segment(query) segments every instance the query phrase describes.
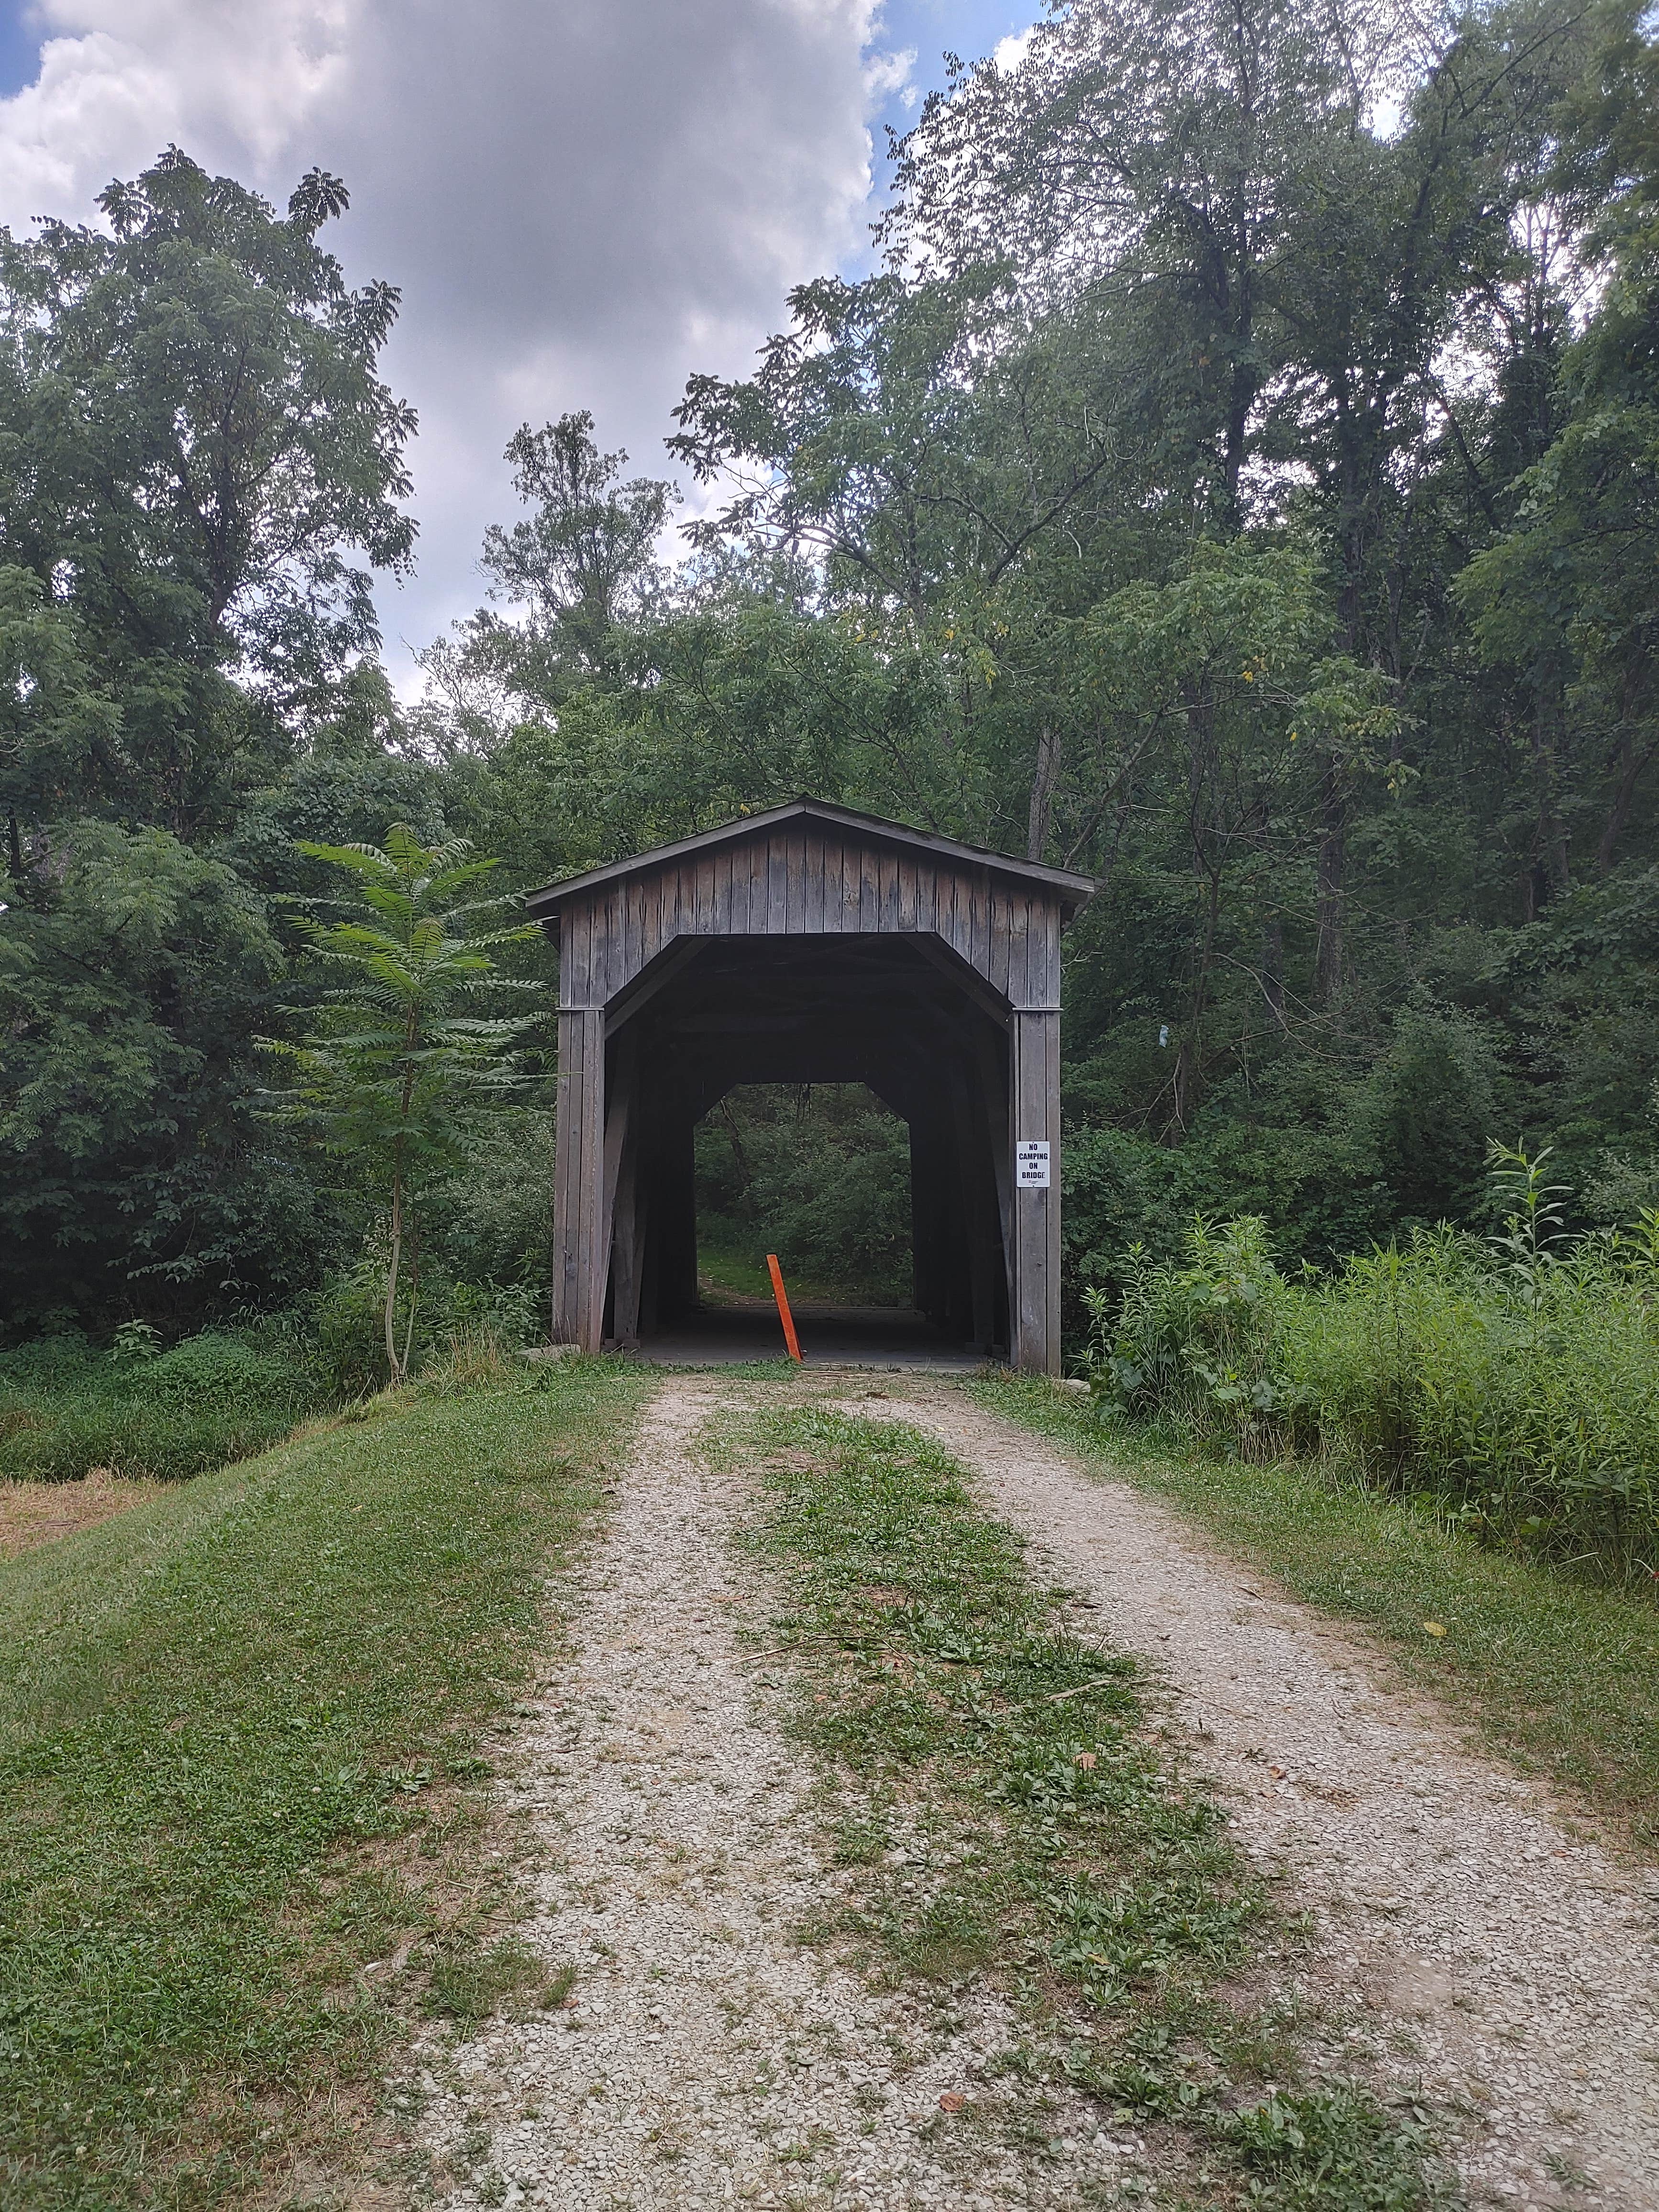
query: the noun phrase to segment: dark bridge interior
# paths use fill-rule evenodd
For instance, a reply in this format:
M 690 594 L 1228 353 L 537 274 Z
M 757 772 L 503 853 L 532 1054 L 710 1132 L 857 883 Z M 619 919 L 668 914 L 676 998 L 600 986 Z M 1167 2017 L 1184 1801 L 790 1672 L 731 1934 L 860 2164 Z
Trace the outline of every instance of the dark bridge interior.
M 915 1304 L 942 1339 L 987 1355 L 1009 1342 L 1009 1285 L 1006 1248 L 1009 1075 L 1006 1002 L 935 937 L 791 936 L 679 939 L 645 969 L 609 1016 L 605 1094 L 627 1106 L 616 1182 L 615 1238 L 605 1320 L 605 1336 L 624 1344 L 682 1330 L 699 1310 L 692 1137 L 696 1122 L 732 1087 L 745 1084 L 863 1082 L 909 1127 Z

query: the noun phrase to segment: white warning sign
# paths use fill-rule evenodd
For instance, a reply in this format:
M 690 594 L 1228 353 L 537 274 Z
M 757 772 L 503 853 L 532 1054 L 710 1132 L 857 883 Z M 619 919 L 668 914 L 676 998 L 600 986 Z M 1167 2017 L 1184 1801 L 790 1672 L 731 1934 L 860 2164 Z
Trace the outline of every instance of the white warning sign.
M 1016 1146 L 1016 1184 L 1019 1188 L 1047 1189 L 1050 1184 L 1050 1144 L 1046 1140 L 1019 1140 Z

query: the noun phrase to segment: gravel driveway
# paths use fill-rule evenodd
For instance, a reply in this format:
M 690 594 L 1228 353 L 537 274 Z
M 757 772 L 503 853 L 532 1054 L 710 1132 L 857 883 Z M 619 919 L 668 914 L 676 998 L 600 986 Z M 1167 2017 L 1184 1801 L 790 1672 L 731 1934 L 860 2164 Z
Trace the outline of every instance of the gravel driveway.
M 714 1377 L 666 1381 L 648 1413 L 606 1538 L 579 1577 L 582 1648 L 530 1711 L 510 1790 L 536 1825 L 536 1917 L 524 1931 L 553 1968 L 579 1968 L 574 2006 L 420 2053 L 429 2100 L 422 2127 L 441 2204 L 567 2208 L 768 2206 L 1059 2208 L 1112 2201 L 1137 2156 L 1076 2101 L 1025 2114 L 980 2073 L 1012 2026 L 992 2002 L 945 2014 L 921 1996 L 877 1993 L 793 1935 L 835 1901 L 837 1876 L 814 1856 L 811 1781 L 777 1727 L 765 1670 L 738 1646 L 737 1622 L 764 1620 L 769 1600 L 727 1548 L 741 1479 L 711 1475 L 690 1447 L 700 1424 L 744 1402 L 775 1402 L 776 1389 Z M 927 1377 L 817 1376 L 801 1382 L 857 1413 L 910 1419 L 936 1432 L 979 1478 L 988 1504 L 1041 1548 L 1035 1564 L 1082 1595 L 1113 1640 L 1146 1657 L 1251 1854 L 1285 1876 L 1285 1903 L 1311 1912 L 1321 2037 L 1468 2112 L 1459 2162 L 1474 2203 L 1659 2212 L 1659 1882 L 1571 1838 L 1541 1792 L 1464 1747 L 1444 1720 L 1400 1694 L 1366 1644 L 1214 1550 L 1174 1514 Z M 1065 2156 L 1034 2156 L 1023 2145 L 1046 2136 Z
M 545 1688 L 518 1738 L 516 1792 L 538 1828 L 536 1917 L 523 1931 L 548 1962 L 580 1970 L 573 2008 L 517 2023 L 500 2020 L 451 2053 L 434 2041 L 426 2051 L 424 2139 L 442 2205 L 683 2210 L 743 2203 L 975 2212 L 1015 2205 L 1058 2212 L 1103 2201 L 1100 2186 L 1133 2171 L 1138 2145 L 1082 2100 L 980 2082 L 980 2069 L 1011 2039 L 1006 2011 L 993 2002 L 944 2012 L 925 1997 L 880 1994 L 795 1939 L 793 1929 L 835 1902 L 836 1877 L 816 1858 L 808 1773 L 775 1723 L 764 1671 L 737 1644 L 738 1621 L 763 1622 L 773 1603 L 727 1547 L 741 1481 L 711 1474 L 688 1447 L 701 1423 L 756 1396 L 735 1382 L 672 1380 L 651 1405 L 605 1542 L 577 1579 L 583 1642 L 574 1665 Z M 1062 2157 L 1033 2156 L 1024 2142 L 1064 2148 Z

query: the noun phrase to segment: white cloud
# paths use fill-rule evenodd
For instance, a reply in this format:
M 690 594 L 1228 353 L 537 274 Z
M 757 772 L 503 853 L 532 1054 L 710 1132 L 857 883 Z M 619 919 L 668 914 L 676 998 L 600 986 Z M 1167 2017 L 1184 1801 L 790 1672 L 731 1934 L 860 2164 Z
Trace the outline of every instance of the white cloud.
M 1018 69 L 1025 58 L 1037 26 L 1034 23 L 1018 33 L 1003 36 L 994 50 L 993 58 L 999 70 L 1007 72 Z
M 170 142 L 282 199 L 302 171 L 317 162 L 346 177 L 355 204 L 334 236 L 353 277 L 384 276 L 404 289 L 404 313 L 386 361 L 392 382 L 419 407 L 422 428 L 414 458 L 422 541 L 416 583 L 382 596 L 388 642 L 422 643 L 481 595 L 473 565 L 483 526 L 511 505 L 501 449 L 518 422 L 589 405 L 605 447 L 627 446 L 635 471 L 662 474 L 668 411 L 693 369 L 738 373 L 781 314 L 787 286 L 842 260 L 858 244 L 870 182 L 870 107 L 902 83 L 911 56 L 866 58 L 875 0 L 46 0 L 40 78 L 0 106 L 0 218 L 15 226 L 40 213 L 88 218 L 93 194 L 113 175 L 131 175 Z

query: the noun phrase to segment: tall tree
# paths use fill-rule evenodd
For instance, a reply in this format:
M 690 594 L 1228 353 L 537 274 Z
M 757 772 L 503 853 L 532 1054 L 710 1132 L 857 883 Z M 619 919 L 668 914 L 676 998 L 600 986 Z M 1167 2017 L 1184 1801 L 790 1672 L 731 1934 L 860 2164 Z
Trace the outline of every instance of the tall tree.
M 398 505 L 410 488 L 402 453 L 415 418 L 377 377 L 377 360 L 397 314 L 397 290 L 380 282 L 353 290 L 317 235 L 348 204 L 343 185 L 314 170 L 294 191 L 285 218 L 233 179 L 212 177 L 174 148 L 135 180 L 112 184 L 98 198 L 107 230 L 48 221 L 28 238 L 0 234 L 0 301 L 8 356 L 0 385 L 0 521 L 9 554 L 76 615 L 91 664 L 119 709 L 118 739 L 88 756 L 74 805 L 159 822 L 187 839 L 212 834 L 252 779 L 269 775 L 288 752 L 291 721 L 378 638 L 368 568 L 407 568 L 415 526 Z

